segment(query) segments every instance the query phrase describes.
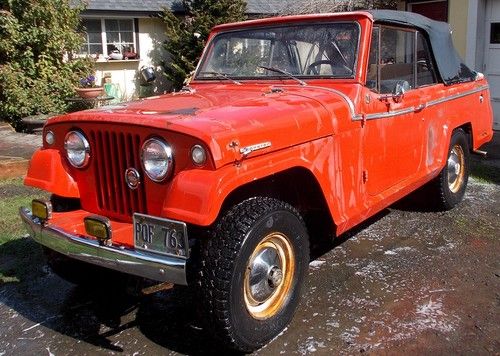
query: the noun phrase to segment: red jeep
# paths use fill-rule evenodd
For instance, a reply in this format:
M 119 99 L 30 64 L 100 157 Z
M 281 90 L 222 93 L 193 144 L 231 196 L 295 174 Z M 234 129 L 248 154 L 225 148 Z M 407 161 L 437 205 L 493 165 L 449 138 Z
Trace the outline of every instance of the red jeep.
M 50 265 L 62 276 L 75 281 L 91 268 L 112 269 L 163 283 L 195 286 L 208 328 L 224 346 L 241 351 L 253 351 L 280 333 L 293 317 L 308 268 L 310 243 L 339 235 L 425 184 L 429 202 L 448 210 L 461 201 L 467 184 L 470 154 L 492 138 L 492 114 L 488 85 L 482 74 L 474 72 L 464 65 L 453 47 L 448 25 L 408 12 L 374 11 L 273 18 L 217 26 L 212 32 L 191 84 L 179 92 L 57 117 L 46 122 L 43 146 L 33 157 L 24 183 L 53 193 L 50 201 L 34 200 L 31 209 L 21 208 L 20 214 L 33 239 L 43 245 Z

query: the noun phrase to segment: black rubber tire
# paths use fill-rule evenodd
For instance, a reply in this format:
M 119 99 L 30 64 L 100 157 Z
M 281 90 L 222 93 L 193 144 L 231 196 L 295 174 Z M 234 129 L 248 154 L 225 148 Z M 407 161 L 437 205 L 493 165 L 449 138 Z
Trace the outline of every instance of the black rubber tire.
M 70 258 L 53 250 L 43 247 L 43 251 L 45 255 L 48 265 L 54 273 L 63 279 L 73 284 L 84 286 L 106 285 L 116 287 L 125 287 L 128 276 L 122 273 Z
M 302 286 L 308 269 L 309 255 L 309 240 L 305 224 L 297 211 L 291 206 L 279 200 L 262 197 L 256 197 L 244 201 L 231 208 L 217 223 L 212 237 L 203 242 L 201 254 L 201 264 L 199 276 L 199 291 L 207 329 L 223 348 L 241 352 L 253 352 L 278 335 L 291 321 L 300 300 Z M 286 236 L 291 244 L 296 263 L 290 289 L 280 308 L 275 314 L 264 320 L 254 318 L 245 307 L 243 282 L 248 261 L 254 250 L 262 239 L 273 232 L 279 232 Z
M 466 190 L 470 169 L 470 150 L 466 133 L 461 129 L 456 129 L 452 134 L 448 151 L 447 160 L 444 167 L 438 176 L 429 184 L 430 192 L 435 198 L 435 205 L 438 210 L 449 210 L 456 206 L 462 200 Z M 450 156 L 452 149 L 456 145 L 460 146 L 463 152 L 464 157 L 464 173 L 462 181 L 458 190 L 454 193 L 450 188 L 448 182 L 448 159 Z

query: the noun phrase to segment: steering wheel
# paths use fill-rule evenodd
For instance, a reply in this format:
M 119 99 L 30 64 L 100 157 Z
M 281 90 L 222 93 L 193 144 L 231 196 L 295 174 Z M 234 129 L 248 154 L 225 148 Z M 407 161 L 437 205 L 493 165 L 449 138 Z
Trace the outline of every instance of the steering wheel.
M 345 65 L 339 66 L 341 67 L 336 66 L 334 62 L 330 60 L 318 60 L 312 63 L 307 67 L 306 74 L 310 74 L 319 75 L 319 69 L 318 67 L 324 64 L 327 64 L 331 66 L 332 74 L 334 75 L 338 74 L 343 75 L 350 75 L 352 74 L 352 70 L 348 67 Z

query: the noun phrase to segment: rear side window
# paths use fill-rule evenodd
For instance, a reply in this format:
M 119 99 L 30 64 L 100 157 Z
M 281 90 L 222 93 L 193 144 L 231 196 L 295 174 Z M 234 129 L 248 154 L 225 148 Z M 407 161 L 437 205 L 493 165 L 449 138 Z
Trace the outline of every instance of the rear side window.
M 373 91 L 383 94 L 388 94 L 393 92 L 398 82 L 402 81 L 406 82 L 405 87 L 411 89 L 432 84 L 437 83 L 437 79 L 427 40 L 420 32 L 410 29 L 399 29 L 391 27 L 379 26 L 375 26 L 373 30 L 370 52 L 366 86 Z
M 422 86 L 429 85 L 437 83 L 437 80 L 435 72 L 432 58 L 430 52 L 427 39 L 419 32 L 417 32 L 417 47 L 416 51 L 417 55 L 417 61 L 416 65 L 417 71 L 417 86 Z
M 380 93 L 389 93 L 393 92 L 397 82 L 402 80 L 407 82 L 410 88 L 415 88 L 414 77 L 414 32 L 390 28 L 382 28 L 381 34 L 380 57 Z

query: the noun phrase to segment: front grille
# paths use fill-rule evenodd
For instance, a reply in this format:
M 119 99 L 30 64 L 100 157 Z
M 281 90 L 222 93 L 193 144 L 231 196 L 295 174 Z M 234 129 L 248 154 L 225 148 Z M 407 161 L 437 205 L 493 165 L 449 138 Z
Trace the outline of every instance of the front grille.
M 125 181 L 125 169 L 133 167 L 140 171 L 141 164 L 139 155 L 140 151 L 141 138 L 138 134 L 130 132 L 117 132 L 109 130 L 90 130 L 90 141 L 91 148 L 94 153 L 92 163 L 95 174 L 95 178 L 98 208 L 100 209 L 100 213 L 114 217 L 124 219 L 129 219 L 134 212 L 147 213 L 145 185 L 141 184 L 136 190 L 129 189 Z

